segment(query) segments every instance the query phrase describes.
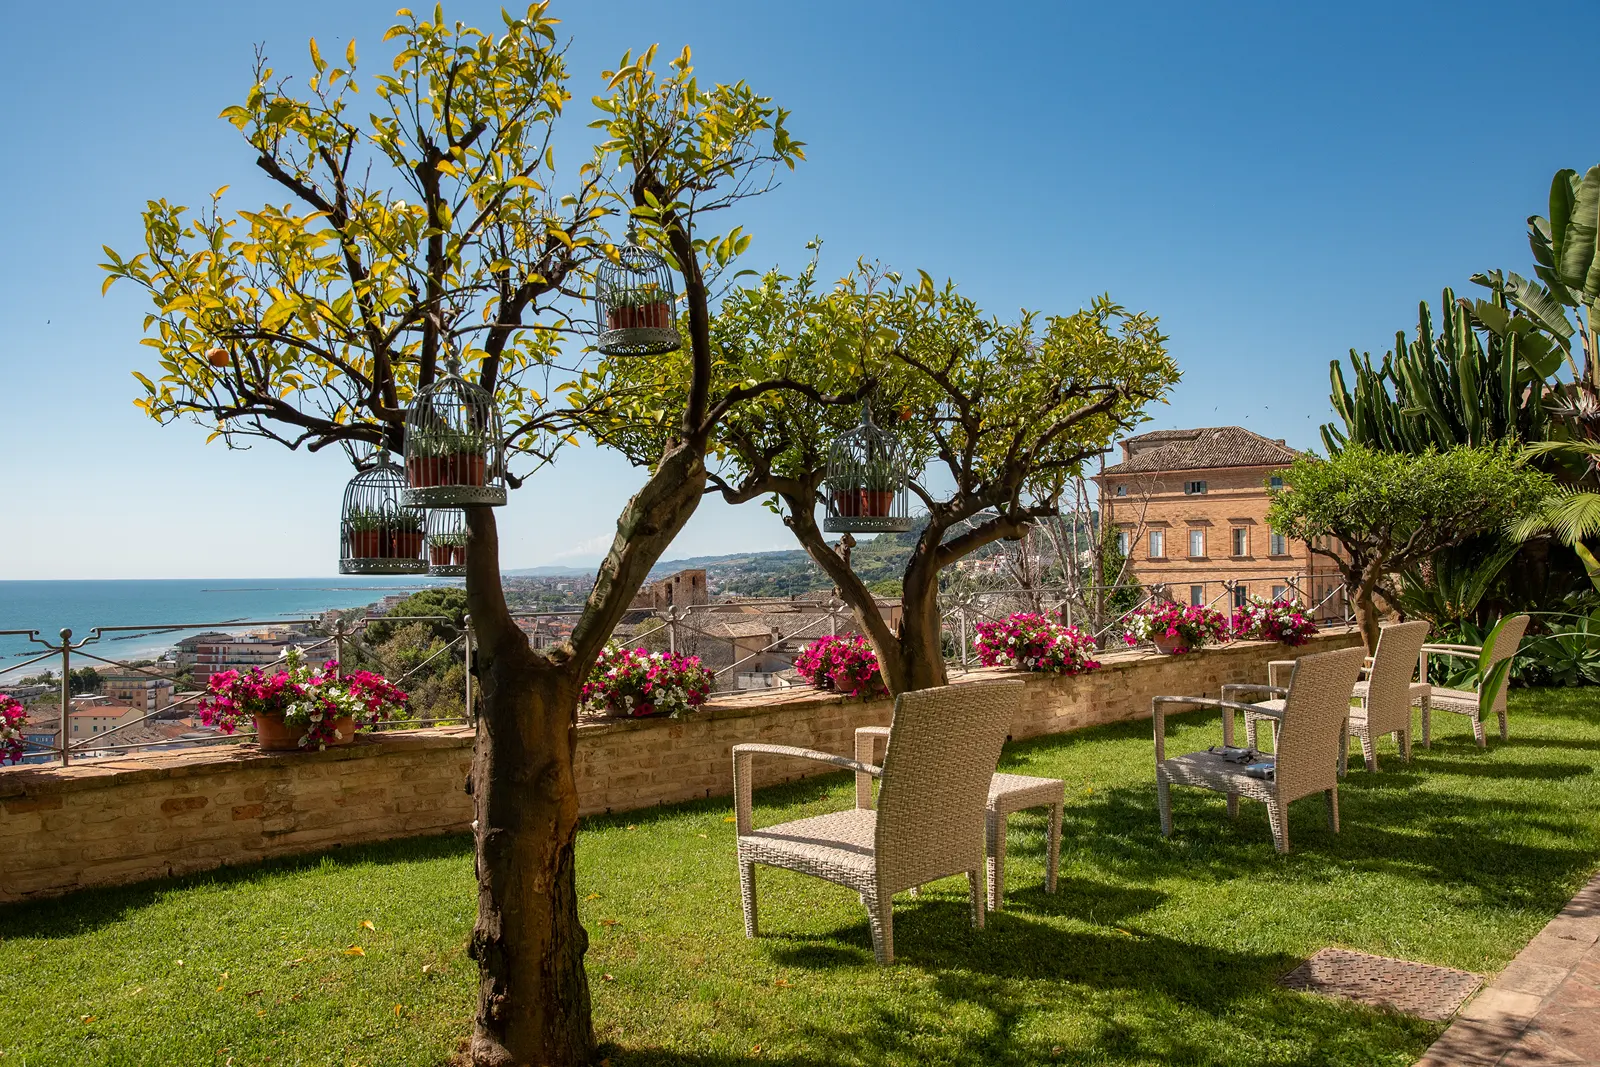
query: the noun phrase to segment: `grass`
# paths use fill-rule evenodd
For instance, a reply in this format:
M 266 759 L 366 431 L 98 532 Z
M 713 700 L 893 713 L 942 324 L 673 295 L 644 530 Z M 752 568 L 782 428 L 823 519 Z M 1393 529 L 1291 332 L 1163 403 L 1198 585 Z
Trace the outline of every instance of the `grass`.
M 1275 978 L 1317 948 L 1333 945 L 1486 972 L 1500 969 L 1600 864 L 1600 690 L 1516 692 L 1510 742 L 1477 752 L 1461 718 L 1445 715 L 1435 746 L 1407 768 L 1387 746 L 1381 775 L 1353 768 L 1342 790 L 1344 833 L 1331 835 L 1315 798 L 1291 809 L 1292 855 L 1274 855 L 1262 807 L 1246 801 L 1232 824 L 1218 795 L 1175 789 L 1176 837 L 1158 835 L 1147 724 L 1129 724 L 1008 746 L 1004 767 L 1069 783 L 1060 892 L 1042 893 L 1043 815 L 1013 816 L 1007 906 L 983 933 L 967 930 L 962 882 L 948 880 L 896 908 L 896 966 L 874 966 L 864 914 L 853 894 L 820 881 L 762 870 L 763 939 L 743 938 L 728 802 L 711 801 L 587 821 L 578 849 L 596 1022 L 612 1066 L 702 1067 L 760 1061 L 793 1066 L 941 1064 L 1409 1065 L 1438 1033 L 1437 1025 L 1275 989 Z M 437 1067 L 470 1027 L 476 971 L 463 952 L 476 905 L 469 841 L 456 837 L 410 841 L 0 909 L 0 1065 L 380 1064 Z M 835 776 L 768 791 L 759 797 L 758 825 L 850 804 L 850 781 Z M 1219 740 L 1214 713 L 1175 718 L 1169 751 L 1191 751 Z

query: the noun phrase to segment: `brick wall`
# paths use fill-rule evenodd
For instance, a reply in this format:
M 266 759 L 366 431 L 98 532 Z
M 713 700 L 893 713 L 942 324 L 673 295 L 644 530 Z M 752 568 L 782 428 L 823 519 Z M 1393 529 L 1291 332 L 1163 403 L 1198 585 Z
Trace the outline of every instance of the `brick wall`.
M 28 766 L 0 770 L 0 902 L 365 842 L 466 829 L 472 819 L 470 798 L 462 790 L 471 759 L 471 731 L 447 728 L 361 737 L 356 744 L 321 752 L 274 754 L 243 747 L 193 750 L 60 767 Z M 686 718 L 580 725 L 575 770 L 583 813 L 617 812 L 731 792 L 731 746 L 748 740 L 787 744 L 851 755 L 856 726 L 889 723 L 893 706 L 886 700 L 861 702 L 809 691 L 798 696 L 771 692 L 727 699 Z M 1013 723 L 1012 737 L 1024 738 L 1148 716 L 1150 697 L 1161 693 L 1215 695 L 1226 681 L 1265 680 L 1265 662 L 1288 655 L 1280 645 L 1244 643 L 1181 657 L 1124 654 L 1108 656 L 1102 670 L 1072 678 L 1029 676 L 1024 706 Z M 794 760 L 758 759 L 757 784 L 771 784 L 827 770 L 822 765 Z M 1337 632 L 1320 636 L 1302 652 L 1349 646 L 1356 636 Z M 968 679 L 991 677 L 1001 672 L 976 671 Z

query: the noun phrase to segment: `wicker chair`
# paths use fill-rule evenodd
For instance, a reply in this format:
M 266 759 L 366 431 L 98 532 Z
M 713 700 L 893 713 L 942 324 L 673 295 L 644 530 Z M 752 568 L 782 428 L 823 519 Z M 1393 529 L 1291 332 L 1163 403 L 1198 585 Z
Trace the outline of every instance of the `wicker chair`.
M 1054 893 L 1057 887 L 1065 786 L 1063 780 L 996 772 L 991 780 L 986 807 L 986 840 L 988 856 L 988 911 L 1001 911 L 1004 905 L 1007 817 L 1013 813 L 1039 807 L 1048 808 L 1045 892 Z M 891 732 L 888 727 L 866 726 L 855 730 L 856 760 L 864 764 L 874 764 L 877 741 L 888 741 Z M 857 807 L 868 808 L 873 806 L 871 775 L 859 770 L 856 774 Z
M 808 749 L 762 744 L 740 744 L 733 747 L 738 859 L 747 937 L 759 936 L 754 867 L 759 864 L 785 868 L 836 882 L 859 893 L 867 908 L 875 954 L 881 964 L 893 961 L 892 896 L 944 876 L 968 875 L 973 925 L 984 926 L 985 800 L 1012 719 L 1021 702 L 1023 682 L 1016 680 L 950 686 L 901 694 L 896 700 L 892 740 L 881 768 Z M 860 807 L 758 829 L 752 827 L 752 760 L 757 754 L 807 758 L 881 778 L 877 811 Z
M 1295 800 L 1321 791 L 1326 799 L 1330 827 L 1338 831 L 1337 765 L 1339 748 L 1347 735 L 1350 694 L 1363 665 L 1363 650 L 1359 647 L 1301 657 L 1297 662 L 1280 710 L 1210 698 L 1159 696 L 1152 699 L 1158 801 L 1162 833 L 1169 837 L 1172 832 L 1170 785 L 1189 785 L 1227 793 L 1229 816 L 1236 816 L 1240 795 L 1265 801 L 1277 851 L 1289 852 L 1287 805 Z M 1279 721 L 1279 745 L 1273 758 L 1274 778 L 1254 778 L 1219 753 L 1205 751 L 1169 758 L 1165 754 L 1165 706 L 1174 704 L 1223 708 L 1223 743 L 1232 746 L 1234 711 L 1259 711 Z
M 1480 712 L 1481 681 L 1472 691 L 1432 687 L 1430 704 L 1422 707 L 1423 747 L 1431 748 L 1431 709 L 1437 709 L 1470 716 L 1475 740 L 1480 748 L 1486 747 L 1485 731 Z M 1529 616 L 1521 614 L 1507 619 L 1491 654 L 1490 668 L 1504 660 L 1515 656 L 1529 623 Z M 1481 646 L 1446 644 L 1425 644 L 1422 648 L 1421 678 L 1424 683 L 1428 680 L 1427 656 L 1442 655 L 1477 658 L 1482 652 Z M 1493 709 L 1498 717 L 1501 741 L 1508 740 L 1507 707 L 1507 685 L 1502 685 L 1496 696 Z
M 1349 713 L 1349 733 L 1360 742 L 1365 769 L 1377 772 L 1376 738 L 1393 733 L 1404 760 L 1411 760 L 1412 705 L 1422 708 L 1426 717 L 1431 688 L 1426 682 L 1412 682 L 1429 627 L 1425 621 L 1383 625 L 1375 655 L 1367 659 L 1363 671 L 1367 680 L 1356 682 L 1351 696 L 1360 706 Z M 1275 668 L 1291 666 L 1293 661 L 1273 661 L 1272 685 L 1232 684 L 1222 686 L 1223 699 L 1230 700 L 1245 692 L 1260 691 L 1282 694 Z M 1256 748 L 1259 723 L 1264 719 L 1274 722 L 1274 742 L 1276 748 L 1276 720 L 1269 715 L 1254 711 L 1245 714 L 1247 745 Z M 1263 702 L 1257 707 L 1280 711 L 1283 706 L 1281 698 Z M 1341 776 L 1346 770 L 1348 745 L 1340 749 L 1339 763 Z

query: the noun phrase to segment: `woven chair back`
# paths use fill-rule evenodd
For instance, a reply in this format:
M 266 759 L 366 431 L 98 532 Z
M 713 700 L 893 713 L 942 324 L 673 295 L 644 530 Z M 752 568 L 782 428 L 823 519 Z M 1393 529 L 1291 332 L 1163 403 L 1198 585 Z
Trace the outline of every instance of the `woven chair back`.
M 1344 743 L 1351 696 L 1365 658 L 1365 648 L 1358 647 L 1305 656 L 1297 660 L 1286 699 L 1276 755 L 1276 788 L 1279 798 L 1286 801 L 1336 787 L 1340 745 Z
M 1515 655 L 1529 625 L 1530 617 L 1524 613 L 1507 618 L 1491 652 L 1489 668 Z M 1497 694 L 1493 711 L 1505 711 L 1509 684 L 1502 684 Z
M 1021 679 L 956 685 L 904 693 L 897 698 L 890 740 L 883 765 L 876 828 L 876 844 L 880 881 L 897 889 L 973 868 L 974 858 L 981 868 L 984 854 L 985 812 L 989 787 L 1015 712 L 1020 708 L 1024 685 Z
M 1406 728 L 1412 720 L 1410 686 L 1417 668 L 1422 647 L 1426 642 L 1430 626 L 1425 620 L 1382 626 L 1368 681 L 1367 718 L 1373 734 L 1385 734 Z

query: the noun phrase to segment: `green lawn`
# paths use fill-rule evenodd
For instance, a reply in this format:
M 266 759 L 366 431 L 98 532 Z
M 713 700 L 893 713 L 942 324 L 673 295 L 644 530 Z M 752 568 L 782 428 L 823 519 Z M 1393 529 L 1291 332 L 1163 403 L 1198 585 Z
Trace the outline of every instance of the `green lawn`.
M 1013 816 L 1008 908 L 982 933 L 967 929 L 961 883 L 949 880 L 896 908 L 896 966 L 874 966 L 864 913 L 851 892 L 783 872 L 761 871 L 764 938 L 743 938 L 727 801 L 706 802 L 588 821 L 578 851 L 597 1025 L 612 1064 L 692 1067 L 760 1061 L 791 1065 L 1276 1064 L 1411 1064 L 1440 1027 L 1274 989 L 1274 978 L 1320 946 L 1336 945 L 1487 972 L 1501 968 L 1600 863 L 1600 690 L 1515 693 L 1511 743 L 1476 752 L 1462 719 L 1445 715 L 1434 749 L 1406 768 L 1388 748 L 1384 773 L 1369 776 L 1355 764 L 1343 790 L 1344 833 L 1327 832 L 1319 799 L 1294 805 L 1291 857 L 1274 856 L 1262 807 L 1248 802 L 1230 825 L 1220 796 L 1175 788 L 1176 837 L 1159 836 L 1147 724 L 1131 724 L 1009 746 L 1004 766 L 1068 781 L 1061 891 L 1042 893 L 1042 816 Z M 476 906 L 469 841 L 456 837 L 399 843 L 0 910 L 0 1067 L 105 1064 L 371 1064 L 437 1067 L 469 1028 L 475 970 L 463 951 Z M 762 794 L 758 824 L 850 804 L 850 782 L 836 776 Z M 1219 741 L 1215 714 L 1178 717 L 1168 750 L 1185 751 Z

